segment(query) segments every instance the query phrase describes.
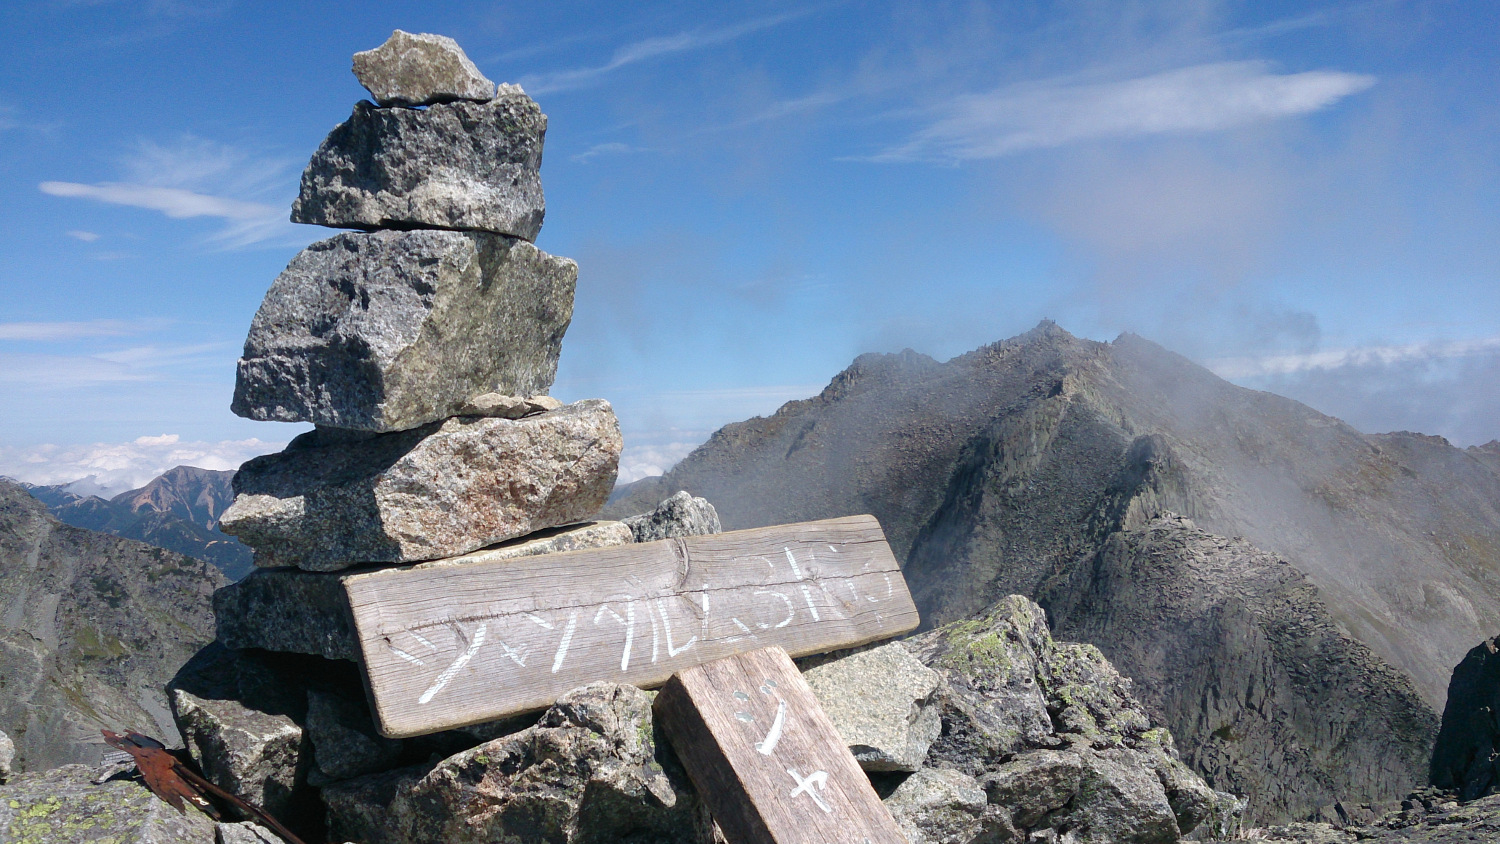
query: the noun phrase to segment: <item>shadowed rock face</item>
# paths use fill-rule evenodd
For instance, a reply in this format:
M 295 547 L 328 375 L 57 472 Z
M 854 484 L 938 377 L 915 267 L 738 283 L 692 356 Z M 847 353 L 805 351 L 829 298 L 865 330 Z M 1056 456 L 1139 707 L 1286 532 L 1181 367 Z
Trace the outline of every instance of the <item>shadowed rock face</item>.
M 666 475 L 617 491 L 605 517 L 637 513 L 679 488 L 713 501 L 726 530 L 868 512 L 880 519 L 929 627 L 969 616 L 1009 593 L 1028 595 L 1048 606 L 1079 606 L 1059 616 L 1060 632 L 1092 641 L 1148 690 L 1180 682 L 1159 660 L 1133 660 L 1125 645 L 1154 646 L 1089 626 L 1090 605 L 1068 591 L 1084 588 L 1110 537 L 1171 513 L 1186 516 L 1207 534 L 1244 538 L 1257 549 L 1276 555 L 1304 575 L 1308 606 L 1316 622 L 1369 647 L 1369 662 L 1341 643 L 1342 662 L 1396 706 L 1386 716 L 1407 719 L 1410 687 L 1374 666 L 1382 660 L 1409 676 L 1427 709 L 1426 724 L 1444 699 L 1450 667 L 1500 623 L 1500 476 L 1481 450 L 1459 450 L 1436 438 L 1407 434 L 1366 435 L 1292 400 L 1233 386 L 1179 356 L 1129 334 L 1107 344 L 1083 341 L 1047 322 L 1027 334 L 940 363 L 917 353 L 861 356 L 817 397 L 788 403 L 773 415 L 727 426 Z M 1372 760 L 1351 760 L 1349 780 L 1338 781 L 1308 759 L 1269 771 L 1248 756 L 1235 763 L 1242 775 L 1288 791 L 1285 812 L 1311 811 L 1313 795 L 1348 788 L 1344 802 L 1398 798 L 1425 777 L 1407 766 L 1409 782 Z M 1176 606 L 1187 637 L 1214 633 L 1197 620 L 1212 618 L 1223 568 L 1183 564 L 1184 574 L 1207 579 L 1198 596 L 1176 602 L 1169 593 L 1133 596 L 1143 605 Z M 1189 759 L 1224 725 L 1178 710 L 1144 692 L 1147 705 L 1172 728 Z M 1237 663 L 1260 681 L 1293 669 L 1268 645 Z M 1196 676 L 1180 692 L 1183 700 L 1213 700 L 1218 685 L 1247 681 L 1227 669 L 1225 673 Z M 1432 736 L 1415 729 L 1399 760 L 1426 754 Z M 1319 694 L 1283 683 L 1314 712 Z M 1312 734 L 1310 747 L 1333 748 L 1331 734 Z M 1352 732 L 1378 732 L 1377 721 L 1348 723 Z
M 217 570 L 201 561 L 139 543 L 62 524 L 48 514 L 44 505 L 12 483 L 0 481 L 0 728 L 15 741 L 17 769 L 30 772 L 72 762 L 96 762 L 102 754 L 101 728 L 132 729 L 171 740 L 177 737 L 162 688 L 182 663 L 214 637 L 210 593 L 227 582 Z
M 1435 787 L 1456 791 L 1463 800 L 1470 800 L 1500 792 L 1500 721 L 1496 714 L 1500 707 L 1500 637 L 1492 637 L 1473 648 L 1453 670 L 1449 696 L 1431 762 L 1431 782 Z

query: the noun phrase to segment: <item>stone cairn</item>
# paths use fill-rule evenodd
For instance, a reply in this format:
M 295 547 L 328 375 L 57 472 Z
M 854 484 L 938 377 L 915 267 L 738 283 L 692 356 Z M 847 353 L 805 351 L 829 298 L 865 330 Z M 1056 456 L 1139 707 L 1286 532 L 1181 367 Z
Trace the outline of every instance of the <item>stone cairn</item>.
M 253 549 L 258 571 L 215 595 L 219 641 L 202 652 L 175 679 L 169 694 L 182 737 L 209 778 L 305 829 L 321 826 L 316 787 L 473 746 L 489 734 L 471 728 L 404 743 L 383 738 L 375 730 L 353 665 L 358 653 L 340 583 L 346 569 L 399 565 L 445 566 L 625 543 L 720 529 L 708 502 L 681 494 L 633 523 L 586 521 L 601 509 L 616 480 L 623 437 L 609 402 L 589 399 L 566 406 L 546 394 L 554 380 L 561 343 L 572 316 L 577 264 L 534 247 L 545 211 L 539 172 L 547 118 L 518 85 L 496 85 L 484 77 L 450 37 L 396 31 L 383 46 L 354 56 L 354 74 L 372 95 L 324 140 L 304 172 L 291 220 L 352 230 L 304 248 L 273 283 L 252 322 L 238 370 L 232 410 L 248 419 L 314 423 L 282 451 L 244 463 L 234 480 L 236 498 L 219 525 Z

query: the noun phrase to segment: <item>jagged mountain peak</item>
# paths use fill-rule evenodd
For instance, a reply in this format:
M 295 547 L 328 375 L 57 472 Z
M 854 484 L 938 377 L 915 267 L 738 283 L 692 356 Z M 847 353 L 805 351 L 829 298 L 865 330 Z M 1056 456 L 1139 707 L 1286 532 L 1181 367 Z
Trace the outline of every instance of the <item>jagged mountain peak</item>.
M 113 497 L 110 502 L 122 505 L 137 514 L 147 510 L 173 514 L 206 528 L 213 528 L 222 512 L 233 502 L 232 479 L 236 472 L 228 470 L 208 470 L 183 464 L 168 470 L 139 489 L 130 490 Z
M 1437 438 L 1363 434 L 1341 421 L 1285 397 L 1239 387 L 1150 340 L 1127 333 L 1106 344 L 1077 337 L 1048 321 L 1029 331 L 940 363 L 914 355 L 862 356 L 816 397 L 786 404 L 773 416 L 727 425 L 664 476 L 622 488 L 604 513 L 614 517 L 648 509 L 665 494 L 683 489 L 714 502 L 726 530 L 870 512 L 881 521 L 928 627 L 962 618 L 1013 592 L 1046 601 L 1067 597 L 1046 591 L 1095 566 L 1110 539 L 1179 513 L 1208 535 L 1239 538 L 1301 572 L 1326 629 L 1336 629 L 1409 677 L 1428 712 L 1442 707 L 1449 671 L 1469 648 L 1500 627 L 1500 451 L 1459 450 Z M 1416 769 L 1367 777 L 1357 766 L 1345 773 L 1331 747 L 1288 765 L 1286 788 L 1267 781 L 1271 803 L 1294 813 L 1331 787 L 1385 791 Z M 1210 757 L 1219 725 L 1211 712 L 1170 724 L 1181 740 Z M 1410 709 L 1409 694 L 1360 660 L 1347 673 L 1377 694 Z M 1147 680 L 1158 680 L 1164 664 L 1150 653 L 1136 661 L 1114 641 L 1093 642 Z M 1253 655 L 1265 681 L 1296 689 L 1286 657 L 1266 651 Z M 1181 624 L 1200 629 L 1213 614 L 1196 599 L 1178 603 Z M 1184 694 L 1206 693 L 1220 668 L 1207 665 Z M 1184 561 L 1177 569 L 1210 580 L 1218 569 Z M 1201 541 L 1152 546 L 1198 555 Z M 1192 596 L 1208 586 L 1184 582 L 1171 588 Z M 1327 739 L 1310 730 L 1296 738 L 1310 747 Z M 1132 631 L 1109 627 L 1110 635 L 1132 637 Z M 1232 752 L 1219 761 L 1240 766 Z

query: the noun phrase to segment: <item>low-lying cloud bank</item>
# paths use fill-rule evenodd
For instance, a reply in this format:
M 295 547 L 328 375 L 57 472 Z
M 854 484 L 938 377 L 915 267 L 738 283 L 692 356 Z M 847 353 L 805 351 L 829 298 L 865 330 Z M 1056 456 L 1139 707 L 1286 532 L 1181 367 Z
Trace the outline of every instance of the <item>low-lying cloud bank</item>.
M 1252 359 L 1246 358 L 1208 362 L 1211 369 L 1241 385 L 1289 397 L 1344 420 L 1365 432 L 1413 431 L 1444 436 L 1458 446 L 1476 445 L 1500 438 L 1500 337 L 1474 340 L 1379 346 Z
M 175 466 L 186 465 L 213 470 L 233 470 L 254 456 L 280 450 L 286 443 L 263 441 L 255 438 L 214 442 L 183 442 L 175 433 L 157 436 L 144 436 L 127 443 L 95 443 L 83 445 L 45 445 L 22 447 L 0 447 L 0 475 L 38 485 L 68 484 L 73 492 L 107 497 L 142 486 Z

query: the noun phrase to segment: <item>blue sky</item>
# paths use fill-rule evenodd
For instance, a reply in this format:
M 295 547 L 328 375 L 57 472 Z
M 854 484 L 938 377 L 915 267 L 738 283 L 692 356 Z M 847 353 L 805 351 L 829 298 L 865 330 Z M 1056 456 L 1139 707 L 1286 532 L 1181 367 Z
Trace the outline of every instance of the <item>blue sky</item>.
M 364 93 L 349 71 L 351 53 L 379 45 L 396 28 L 452 35 L 492 80 L 521 83 L 550 117 L 543 176 L 549 209 L 539 246 L 580 262 L 577 304 L 553 394 L 611 399 L 627 432 L 626 479 L 667 467 L 718 426 L 814 393 L 858 353 L 913 348 L 942 359 L 1025 330 L 1044 317 L 1095 340 L 1139 332 L 1243 384 L 1288 394 L 1371 432 L 1411 428 L 1472 445 L 1500 436 L 1500 3 L 1483 2 L 652 3 L 282 3 L 69 0 L 5 3 L 0 19 L 9 46 L 0 59 L 0 246 L 0 473 L 44 483 L 93 475 L 101 486 L 122 490 L 180 462 L 222 469 L 285 442 L 302 427 L 241 420 L 228 413 L 236 355 L 265 289 L 300 247 L 335 232 L 285 221 L 303 164 Z

